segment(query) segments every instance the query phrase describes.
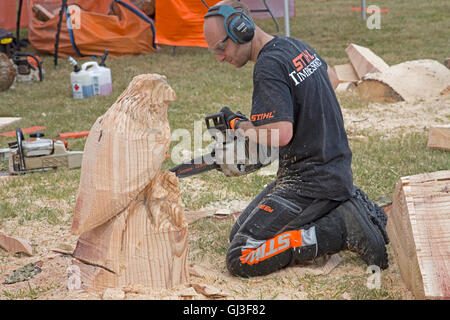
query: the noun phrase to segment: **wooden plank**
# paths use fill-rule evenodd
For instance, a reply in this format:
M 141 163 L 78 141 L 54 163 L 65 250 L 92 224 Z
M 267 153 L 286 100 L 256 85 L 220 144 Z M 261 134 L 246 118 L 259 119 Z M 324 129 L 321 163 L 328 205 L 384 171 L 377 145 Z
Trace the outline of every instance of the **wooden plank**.
M 380 72 L 385 70 L 389 68 L 389 65 L 381 58 L 374 53 L 368 48 L 364 47 L 355 44 L 351 44 L 346 48 L 346 52 L 357 75 L 360 78 L 369 73 Z
M 429 131 L 428 146 L 430 148 L 439 149 L 443 150 L 450 151 L 450 124 L 445 125 L 433 126 L 432 126 Z
M 387 229 L 397 258 L 401 274 L 404 281 L 417 298 L 436 299 L 450 299 L 450 170 L 400 178 L 396 186 L 392 205 L 390 209 Z
M 29 243 L 25 240 L 18 237 L 9 236 L 4 233 L 4 232 L 0 230 L 0 247 L 11 253 L 15 254 L 16 253 L 24 253 L 31 256 L 32 254 L 32 248 Z
M 360 79 L 356 73 L 355 70 L 351 64 L 345 64 L 341 65 L 335 65 L 334 67 L 339 83 L 343 83 L 348 82 L 355 83 L 359 81 Z
M 21 120 L 21 118 L 19 117 L 0 117 L 0 129 Z
M 171 172 L 160 170 L 170 144 L 170 129 L 167 117 L 168 102 L 175 100 L 175 94 L 168 84 L 165 77 L 157 74 L 147 74 L 135 77 L 128 87 L 106 113 L 97 120 L 91 129 L 85 145 L 80 183 L 72 226 L 72 234 L 80 235 L 73 257 L 79 261 L 74 263 L 80 267 L 82 281 L 89 291 L 103 291 L 107 288 L 111 288 L 139 284 L 152 288 L 168 288 L 188 282 L 187 245 L 187 222 L 185 217 L 178 184 L 178 178 Z

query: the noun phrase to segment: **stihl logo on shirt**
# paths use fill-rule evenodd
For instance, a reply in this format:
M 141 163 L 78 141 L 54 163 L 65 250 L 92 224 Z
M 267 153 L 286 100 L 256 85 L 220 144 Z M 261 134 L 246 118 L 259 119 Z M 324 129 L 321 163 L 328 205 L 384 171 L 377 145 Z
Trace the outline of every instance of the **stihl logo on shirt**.
M 251 116 L 251 121 L 253 122 L 258 120 L 269 119 L 274 118 L 273 111 L 272 112 L 266 113 L 256 114 Z
M 316 54 L 311 55 L 307 49 L 304 49 L 299 55 L 292 59 L 292 61 L 296 69 L 296 70 L 291 72 L 289 75 L 294 82 L 295 86 L 299 85 L 303 81 L 310 76 L 322 65 L 322 61 L 318 58 Z
M 252 265 L 258 263 L 267 259 L 273 256 L 285 251 L 290 248 L 301 247 L 301 229 L 286 232 L 266 241 L 260 247 L 256 248 L 250 248 L 242 251 L 240 259 L 241 263 L 246 264 Z

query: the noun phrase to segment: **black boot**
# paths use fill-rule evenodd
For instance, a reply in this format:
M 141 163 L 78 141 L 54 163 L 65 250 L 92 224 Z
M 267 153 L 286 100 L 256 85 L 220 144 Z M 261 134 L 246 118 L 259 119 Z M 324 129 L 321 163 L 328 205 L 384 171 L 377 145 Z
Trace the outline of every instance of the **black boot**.
M 346 234 L 346 240 L 347 249 L 360 254 L 365 262 L 369 265 L 376 265 L 385 270 L 388 266 L 388 257 L 385 244 L 385 241 L 379 229 L 370 219 L 366 208 L 361 204 L 359 200 L 355 198 L 352 198 L 344 202 L 330 213 L 330 215 L 337 214 L 341 216 L 345 224 Z

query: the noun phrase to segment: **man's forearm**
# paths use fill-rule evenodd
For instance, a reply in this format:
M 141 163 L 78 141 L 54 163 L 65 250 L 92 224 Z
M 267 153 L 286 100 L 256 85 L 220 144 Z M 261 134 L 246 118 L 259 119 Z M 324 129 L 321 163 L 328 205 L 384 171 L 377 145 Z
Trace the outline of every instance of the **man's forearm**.
M 290 140 L 292 136 L 292 123 L 286 121 L 282 121 L 274 123 L 267 124 L 259 126 L 255 126 L 249 121 L 239 121 L 238 129 L 243 136 L 248 137 L 252 141 L 265 145 L 270 146 L 277 147 L 286 145 Z

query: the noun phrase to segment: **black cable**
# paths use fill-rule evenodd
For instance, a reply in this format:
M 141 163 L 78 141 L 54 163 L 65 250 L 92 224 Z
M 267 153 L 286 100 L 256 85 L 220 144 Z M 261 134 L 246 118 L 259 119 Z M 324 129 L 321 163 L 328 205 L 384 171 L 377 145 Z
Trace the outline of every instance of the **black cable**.
M 17 15 L 16 28 L 16 36 L 17 50 L 20 51 L 20 30 L 21 16 L 23 0 L 20 0 L 19 2 L 19 6 Z
M 208 10 L 209 10 L 209 6 L 206 4 L 204 0 L 201 0 L 204 5 L 205 5 Z
M 54 63 L 55 68 L 57 66 L 58 56 L 58 51 L 61 28 L 62 20 L 63 13 L 67 6 L 67 0 L 62 0 L 62 4 L 61 9 L 59 13 L 59 17 L 57 26 L 57 30 L 55 44 Z

